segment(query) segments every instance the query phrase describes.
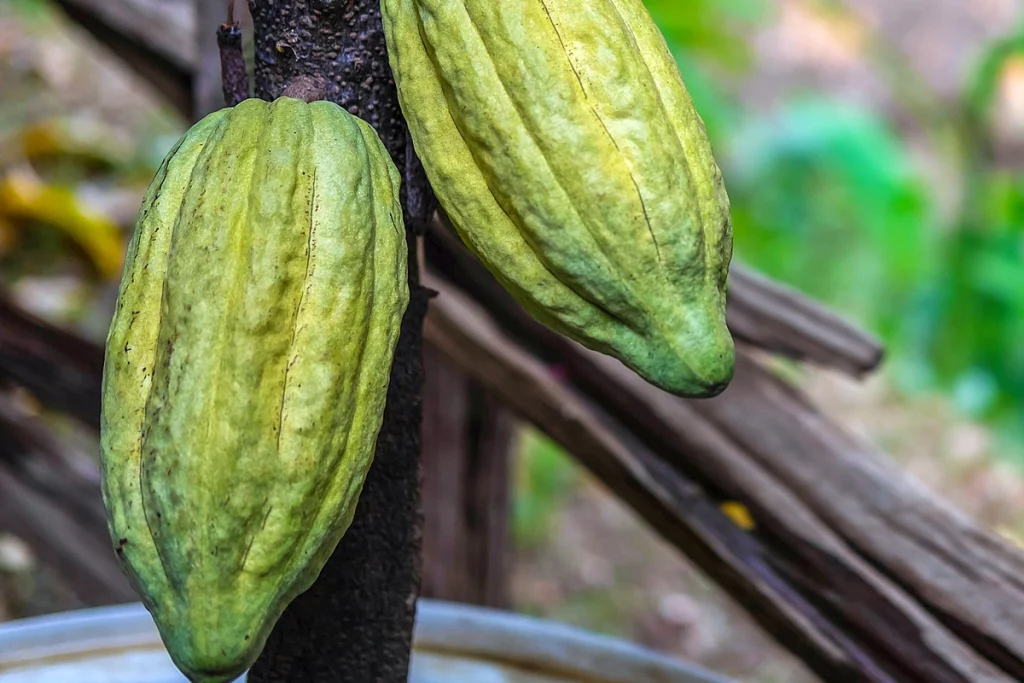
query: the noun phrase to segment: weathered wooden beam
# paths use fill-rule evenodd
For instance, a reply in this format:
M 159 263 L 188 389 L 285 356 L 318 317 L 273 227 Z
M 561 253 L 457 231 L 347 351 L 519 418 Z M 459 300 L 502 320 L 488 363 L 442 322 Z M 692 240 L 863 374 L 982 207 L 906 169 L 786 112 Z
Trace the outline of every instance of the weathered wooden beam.
M 877 453 L 863 447 L 853 449 L 847 435 L 741 351 L 735 382 L 721 397 L 708 401 L 684 401 L 655 389 L 613 359 L 574 346 L 572 367 L 590 362 L 607 375 L 608 385 L 657 428 L 654 440 L 621 423 L 602 407 L 618 408 L 608 396 L 557 379 L 463 293 L 432 279 L 428 284 L 441 292 L 429 315 L 425 338 L 519 413 L 548 433 L 741 603 L 772 634 L 828 681 L 928 681 L 933 683 L 1018 680 L 1024 673 L 1021 648 L 1024 631 L 1024 601 L 1017 576 L 1024 576 L 1024 557 L 928 496 Z M 952 584 L 928 579 L 951 574 L 949 556 L 926 545 L 907 549 L 905 527 L 912 522 L 918 538 L 965 549 L 975 563 L 973 580 L 962 572 Z M 732 524 L 716 506 L 723 500 L 739 500 L 752 511 L 756 528 L 748 531 Z M 864 509 L 863 500 L 889 501 L 889 508 L 875 508 L 871 515 L 842 514 L 833 510 Z M 776 473 L 797 471 L 810 459 L 818 461 L 798 483 Z M 806 424 L 816 425 L 814 446 L 803 440 Z M 938 610 L 933 600 L 935 592 L 946 597 Z M 864 471 L 885 472 L 885 477 L 863 477 Z M 971 598 L 947 596 L 942 586 Z M 865 536 L 872 538 L 871 545 L 850 541 Z M 831 500 L 830 516 L 818 508 Z M 902 550 L 901 562 L 891 561 Z
M 99 388 L 102 378 L 103 352 L 101 347 L 67 331 L 47 323 L 17 306 L 0 291 L 0 376 L 25 387 L 50 408 L 70 414 L 96 428 L 99 424 Z
M 511 462 L 518 422 L 492 394 L 435 348 L 427 346 L 424 352 L 425 385 L 422 441 L 423 577 L 421 595 L 427 597 L 500 608 L 510 605 L 509 585 L 511 550 L 510 527 Z
M 53 0 L 67 16 L 84 28 L 146 81 L 187 119 L 191 117 L 194 107 L 193 101 L 192 80 L 199 54 L 196 38 L 196 14 L 191 0 Z M 220 4 L 218 0 L 208 2 Z
M 796 390 L 748 359 L 728 396 L 692 404 L 694 413 L 727 435 L 754 462 L 768 472 L 853 549 L 925 607 L 960 638 L 1016 678 L 1024 681 L 1024 555 L 956 510 L 900 470 L 880 451 L 833 424 Z M 630 386 L 632 394 L 643 400 L 643 409 L 655 411 L 660 419 L 675 424 L 680 433 L 681 403 L 638 382 L 623 368 L 612 368 L 605 358 L 591 357 L 621 386 Z M 722 463 L 718 453 L 684 446 L 675 453 L 673 460 L 700 458 L 706 470 Z
M 858 376 L 875 369 L 881 361 L 884 352 L 880 342 L 807 297 L 774 282 L 742 266 L 734 264 L 730 272 L 727 323 L 737 341 L 783 356 L 843 371 Z M 558 335 L 537 323 L 524 311 L 463 245 L 446 219 L 439 214 L 429 225 L 425 247 L 428 261 L 436 271 L 483 302 L 491 313 L 528 331 L 532 351 L 543 354 L 565 346 Z
M 14 534 L 26 541 L 43 562 L 53 569 L 78 600 L 85 605 L 99 605 L 132 601 L 138 598 L 119 571 L 106 525 L 100 492 L 98 471 L 88 459 L 76 458 L 51 435 L 41 420 L 20 409 L 8 395 L 0 392 L 0 529 Z
M 809 298 L 767 278 L 750 269 L 734 263 L 730 271 L 727 316 L 729 328 L 737 340 L 767 351 L 792 359 L 839 370 L 854 376 L 861 376 L 877 368 L 883 359 L 883 347 L 879 341 Z

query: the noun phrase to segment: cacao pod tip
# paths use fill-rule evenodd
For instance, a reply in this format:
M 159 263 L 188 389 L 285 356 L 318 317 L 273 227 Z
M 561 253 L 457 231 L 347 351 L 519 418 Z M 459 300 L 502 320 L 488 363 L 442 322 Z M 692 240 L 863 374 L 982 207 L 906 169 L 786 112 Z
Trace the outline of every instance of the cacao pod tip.
M 645 357 L 646 362 L 636 368 L 637 372 L 661 389 L 684 398 L 712 398 L 724 392 L 733 378 L 735 362 L 735 348 L 733 339 L 724 323 L 705 323 L 658 342 L 650 340 L 651 354 Z
M 711 365 L 700 366 L 701 372 L 694 371 L 694 366 L 676 363 L 674 370 L 670 373 L 661 372 L 647 375 L 652 382 L 664 390 L 683 398 L 713 398 L 723 393 L 733 379 L 734 361 L 734 354 L 730 353 L 722 355 L 712 360 Z
M 165 641 L 168 652 L 176 665 L 192 683 L 230 683 L 242 675 L 255 661 L 263 647 L 261 643 L 258 647 L 252 641 L 241 638 L 218 638 L 214 641 L 208 637 L 201 643 L 191 636 L 199 631 L 185 633 L 190 629 L 181 629 L 183 637 L 173 636 Z M 209 630 L 204 630 L 204 635 L 209 636 Z

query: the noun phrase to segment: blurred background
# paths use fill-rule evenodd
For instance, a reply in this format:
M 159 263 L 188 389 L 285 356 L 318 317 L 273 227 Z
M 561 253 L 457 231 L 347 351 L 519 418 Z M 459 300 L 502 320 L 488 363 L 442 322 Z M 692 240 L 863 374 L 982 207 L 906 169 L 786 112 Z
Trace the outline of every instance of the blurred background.
M 733 204 L 737 259 L 818 299 L 883 338 L 889 352 L 882 372 L 861 383 L 822 371 L 789 369 L 827 414 L 886 450 L 919 479 L 987 526 L 1012 539 L 1024 538 L 1024 241 L 1024 2 L 1012 0 L 646 0 L 671 45 L 715 147 Z M 146 84 L 45 0 L 0 0 L 0 288 L 11 301 L 38 316 L 101 343 L 106 332 L 127 240 L 143 191 L 165 153 L 188 126 Z M 751 624 L 744 614 L 560 451 L 535 432 L 519 427 L 512 503 L 511 608 L 638 641 L 746 681 L 808 681 L 813 679 Z M 5 530 L 0 503 L 0 621 L 81 606 L 27 544 Z M 96 458 L 95 436 L 71 419 L 47 413 L 26 391 L 0 384 L 14 418 L 46 427 L 66 452 Z

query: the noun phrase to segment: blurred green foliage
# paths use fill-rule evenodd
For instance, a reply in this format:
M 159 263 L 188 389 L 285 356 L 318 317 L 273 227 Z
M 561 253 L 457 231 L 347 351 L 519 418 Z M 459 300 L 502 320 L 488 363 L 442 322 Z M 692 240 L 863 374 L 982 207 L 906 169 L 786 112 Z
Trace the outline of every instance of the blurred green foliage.
M 900 141 L 868 112 L 824 101 L 788 102 L 766 117 L 750 120 L 732 136 L 723 165 L 727 167 L 730 193 L 734 206 L 736 248 L 739 256 L 775 277 L 794 284 L 815 297 L 827 301 L 866 322 L 890 340 L 900 334 L 905 312 L 914 305 L 916 291 L 936 262 L 929 227 L 930 209 L 927 193 L 909 165 Z
M 954 186 L 939 188 L 924 178 L 917 153 L 881 114 L 821 96 L 784 99 L 770 111 L 747 111 L 736 92 L 751 63 L 748 46 L 751 27 L 767 16 L 759 0 L 707 0 L 695 4 L 646 0 L 677 56 L 685 79 L 714 144 L 732 200 L 737 258 L 822 300 L 883 337 L 889 350 L 888 369 L 907 391 L 947 391 L 964 411 L 1024 434 L 1017 418 L 1024 401 L 1024 172 L 997 168 L 991 156 L 990 110 L 1006 61 L 1024 55 L 1024 28 L 990 46 L 979 62 L 958 106 L 922 95 L 909 67 L 891 64 L 894 53 L 874 45 L 863 56 L 889 78 L 893 92 L 917 98 L 906 107 L 920 116 L 913 124 L 934 140 L 953 142 L 932 147 L 956 173 Z M 943 211 L 942 192 L 962 197 L 953 213 Z
M 561 508 L 566 495 L 575 485 L 578 479 L 577 465 L 555 444 L 539 433 L 531 429 L 523 429 L 519 455 L 515 464 L 515 494 L 512 512 L 512 531 L 514 540 L 518 548 L 529 548 L 547 538 L 552 519 Z
M 1023 440 L 1024 426 L 1018 417 L 1024 405 L 1024 172 L 997 169 L 988 157 L 990 108 L 1006 61 L 1024 53 L 1024 29 L 990 46 L 980 60 L 958 107 L 927 97 L 909 64 L 892 64 L 899 57 L 875 44 L 867 54 L 921 120 L 915 122 L 957 172 L 954 187 L 938 188 L 921 173 L 919 155 L 882 114 L 820 95 L 784 99 L 771 111 L 750 111 L 741 100 L 742 85 L 754 65 L 750 36 L 770 15 L 767 0 L 645 0 L 677 59 L 689 92 L 704 120 L 724 174 L 732 204 L 737 259 L 819 299 L 879 335 L 887 345 L 886 369 L 907 393 L 945 391 L 966 414 L 987 419 Z M 517 538 L 526 545 L 542 533 L 561 496 L 575 481 L 571 465 L 551 442 L 532 437 L 523 444 L 515 516 Z M 963 197 L 952 214 L 943 211 L 942 192 Z
M 34 20 L 44 17 L 48 8 L 46 0 L 2 0 L 7 3 L 24 19 Z

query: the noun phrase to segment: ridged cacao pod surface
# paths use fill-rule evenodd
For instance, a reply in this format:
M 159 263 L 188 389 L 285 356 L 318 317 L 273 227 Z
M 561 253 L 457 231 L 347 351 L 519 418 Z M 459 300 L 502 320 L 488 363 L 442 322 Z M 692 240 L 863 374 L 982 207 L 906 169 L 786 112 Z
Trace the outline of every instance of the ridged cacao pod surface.
M 735 349 L 725 321 L 725 286 L 733 248 L 728 196 L 704 129 L 668 47 L 640 0 L 382 0 L 385 32 L 402 110 L 436 195 L 465 243 L 535 318 L 580 343 L 616 357 L 657 386 L 685 397 L 718 394 L 732 378 Z
M 131 241 L 107 345 L 102 404 L 103 491 L 112 538 L 122 566 L 153 616 L 173 660 L 194 681 L 229 681 L 251 666 L 284 608 L 311 585 L 351 522 L 381 424 L 392 359 L 408 297 L 406 240 L 399 200 L 399 174 L 373 128 L 332 103 L 281 98 L 272 103 L 250 100 L 206 116 L 169 152 L 145 197 Z

